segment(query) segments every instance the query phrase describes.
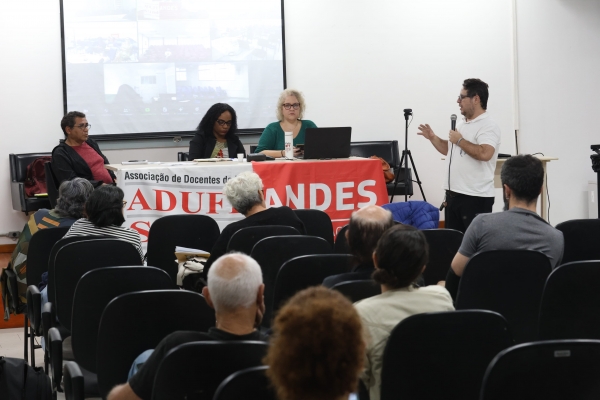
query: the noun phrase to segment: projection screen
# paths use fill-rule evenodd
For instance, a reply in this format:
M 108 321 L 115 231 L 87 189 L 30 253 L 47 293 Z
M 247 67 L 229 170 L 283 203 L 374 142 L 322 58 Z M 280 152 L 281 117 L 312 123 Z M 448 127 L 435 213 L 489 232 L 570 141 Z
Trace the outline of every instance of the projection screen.
M 83 111 L 92 127 L 90 135 L 104 138 L 158 137 L 186 133 L 191 135 L 208 108 L 218 102 L 230 104 L 237 111 L 239 128 L 243 130 L 261 129 L 274 120 L 276 100 L 285 83 L 282 0 L 62 0 L 64 111 Z

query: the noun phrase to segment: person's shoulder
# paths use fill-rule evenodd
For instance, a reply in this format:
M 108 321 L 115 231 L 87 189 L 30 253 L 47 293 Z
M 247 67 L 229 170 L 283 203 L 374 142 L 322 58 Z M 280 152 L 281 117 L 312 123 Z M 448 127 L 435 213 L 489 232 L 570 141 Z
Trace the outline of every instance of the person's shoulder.
M 61 153 L 59 152 L 64 152 L 69 146 L 66 144 L 64 139 L 60 139 L 58 144 L 53 148 L 52 152 L 53 154 L 56 152 Z
M 315 128 L 317 127 L 315 123 L 313 121 L 309 120 L 302 120 L 302 124 L 307 128 Z
M 165 345 L 170 348 L 173 348 L 179 345 L 191 342 L 207 340 L 213 340 L 208 334 L 204 332 L 190 331 L 177 331 L 168 335 L 165 339 Z
M 451 300 L 451 298 L 450 294 L 446 288 L 439 285 L 427 285 L 429 286 L 420 287 L 416 290 L 420 292 L 437 296 L 441 296 L 443 297 Z

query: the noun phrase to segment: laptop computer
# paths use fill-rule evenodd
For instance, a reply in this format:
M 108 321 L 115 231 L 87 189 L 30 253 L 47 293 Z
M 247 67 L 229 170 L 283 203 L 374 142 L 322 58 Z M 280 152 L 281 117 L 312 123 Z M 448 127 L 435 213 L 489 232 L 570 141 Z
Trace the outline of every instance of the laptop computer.
M 321 159 L 344 158 L 350 158 L 351 127 L 331 127 L 329 128 L 307 128 L 305 132 L 304 154 L 303 159 Z

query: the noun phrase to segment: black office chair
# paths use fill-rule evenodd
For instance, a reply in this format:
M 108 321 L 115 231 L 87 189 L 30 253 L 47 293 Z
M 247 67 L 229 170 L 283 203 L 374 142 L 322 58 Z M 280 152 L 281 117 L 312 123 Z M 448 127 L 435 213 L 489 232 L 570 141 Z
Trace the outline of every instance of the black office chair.
M 322 238 L 313 236 L 298 235 L 296 236 L 290 236 L 268 237 L 259 241 L 254 247 L 251 252 L 251 257 L 255 259 L 261 267 L 263 274 L 263 281 L 265 285 L 265 299 L 266 309 L 263 321 L 263 326 L 270 326 L 272 316 L 271 315 L 270 305 L 273 304 L 273 297 L 276 277 L 282 265 L 287 261 L 295 257 L 312 254 L 328 254 L 332 253 L 332 248 L 328 242 Z
M 46 176 L 46 182 L 48 198 L 52 209 L 56 208 L 57 201 L 59 194 L 59 184 L 56 178 L 52 169 L 52 162 L 48 162 L 44 164 Z
M 147 265 L 157 267 L 166 271 L 174 282 L 176 282 L 178 269 L 174 254 L 176 246 L 180 246 L 202 250 L 210 252 L 220 234 L 219 227 L 215 220 L 210 217 L 203 215 L 170 215 L 159 218 L 151 225 L 148 238 Z
M 328 214 L 321 210 L 309 209 L 297 209 L 293 211 L 303 223 L 305 227 L 306 233 L 308 235 L 320 237 L 326 240 L 331 245 L 332 249 L 334 244 L 333 235 L 333 228 L 331 220 Z
M 179 162 L 186 161 L 192 161 L 190 160 L 189 159 L 189 152 L 178 152 L 177 157 L 178 155 L 177 159 Z
M 145 290 L 160 290 L 177 289 L 165 271 L 153 267 L 135 266 L 133 267 L 110 267 L 95 269 L 83 275 L 78 283 L 74 293 L 71 332 L 71 343 L 73 356 L 85 378 L 85 395 L 98 397 L 96 369 L 98 331 L 102 314 L 107 304 L 114 298 L 126 293 Z M 57 381 L 60 381 L 60 376 L 56 376 Z
M 350 254 L 350 250 L 348 244 L 347 237 L 346 239 L 346 234 L 349 225 L 345 225 L 337 233 L 334 245 L 334 252 L 338 254 Z
M 569 263 L 575 261 L 600 260 L 600 219 L 580 219 L 562 222 L 555 227 L 562 232 L 564 237 L 564 252 L 561 264 Z
M 72 361 L 67 361 L 64 366 L 64 370 L 63 374 L 64 378 L 63 383 L 64 387 L 65 399 L 68 400 L 81 400 L 85 399 L 84 382 L 84 377 L 77 363 Z
M 480 392 L 481 383 L 487 367 L 498 352 L 512 345 L 512 341 L 506 321 L 502 316 L 494 312 L 481 310 L 464 310 L 457 311 L 417 314 L 404 319 L 392 330 L 384 350 L 381 377 L 381 400 L 400 399 L 441 399 L 454 400 L 477 399 Z
M 592 340 L 557 340 L 522 344 L 506 349 L 496 356 L 487 369 L 483 382 L 480 400 L 494 400 L 567 399 L 590 400 L 600 398 L 600 341 Z
M 426 238 L 429 245 L 429 260 L 423 275 L 424 281 L 426 285 L 433 285 L 445 279 L 453 259 L 458 251 L 462 242 L 463 237 L 463 233 L 459 231 L 450 229 L 426 229 L 422 231 Z
M 274 314 L 281 307 L 283 303 L 297 292 L 309 287 L 320 285 L 326 277 L 345 273 L 350 271 L 353 258 L 351 255 L 334 254 L 321 254 L 319 255 L 306 255 L 293 258 L 285 262 L 281 267 L 276 278 L 273 297 L 273 302 L 271 308 Z
M 541 252 L 526 250 L 496 250 L 476 254 L 468 261 L 460 281 L 459 288 L 455 305 L 457 310 L 462 309 L 482 309 L 495 311 L 504 316 L 507 320 L 516 343 L 520 343 L 536 340 L 537 336 L 538 317 L 544 284 L 551 271 L 550 260 Z
M 368 158 L 374 155 L 383 158 L 390 166 L 395 176 L 399 167 L 400 173 L 398 179 L 398 183 L 394 192 L 394 181 L 386 184 L 388 195 L 405 195 L 405 169 L 400 164 L 400 154 L 397 140 L 391 141 L 378 141 L 356 142 L 351 142 L 351 156 Z M 412 171 L 408 168 L 408 175 L 409 183 L 407 195 L 412 196 L 413 190 Z
M 230 239 L 227 248 L 227 252 L 235 251 L 250 254 L 255 244 L 259 241 L 267 237 L 290 235 L 300 235 L 300 232 L 296 228 L 282 225 L 266 225 L 264 226 L 256 226 L 243 228 L 234 233 Z
M 373 280 L 359 280 L 355 281 L 351 281 L 343 282 L 337 284 L 330 289 L 337 290 L 345 296 L 350 299 L 351 302 L 354 303 L 363 299 L 375 296 L 381 294 L 381 286 Z
M 265 374 L 269 366 L 258 366 L 239 371 L 234 373 L 221 382 L 215 393 L 213 400 L 252 400 L 256 399 L 267 400 L 277 400 L 274 390 Z
M 11 197 L 13 210 L 20 211 L 27 213 L 43 208 L 51 209 L 50 200 L 46 197 L 26 197 L 24 183 L 27 177 L 27 166 L 39 157 L 50 157 L 52 153 L 28 153 L 26 154 L 9 154 L 10 169 L 11 177 Z
M 35 366 L 35 349 L 42 347 L 39 345 L 35 345 L 35 338 L 43 335 L 41 315 L 41 294 L 37 286 L 41 281 L 42 274 L 48 270 L 48 265 L 50 254 L 54 245 L 64 236 L 70 227 L 57 227 L 55 228 L 38 230 L 31 238 L 28 249 L 28 254 L 26 268 L 26 278 L 28 287 L 26 296 L 27 298 L 27 311 L 24 317 L 24 359 L 30 363 L 30 365 Z M 31 351 L 31 360 L 28 360 L 28 338 Z
M 552 272 L 547 279 L 542 297 L 539 320 L 539 340 L 572 339 L 600 339 L 600 292 L 596 286 L 600 279 L 600 261 L 580 261 L 563 264 Z
M 155 377 L 152 393 L 152 400 L 200 399 L 205 400 L 211 400 L 220 383 L 233 373 L 245 369 L 262 365 L 262 359 L 266 354 L 268 347 L 267 343 L 255 341 L 230 341 L 224 342 L 210 341 L 183 344 L 171 350 L 161 362 Z M 206 360 L 200 363 L 199 360 Z
M 154 349 L 168 334 L 181 330 L 205 332 L 215 324 L 214 311 L 208 307 L 204 298 L 198 293 L 181 290 L 162 290 L 160 291 L 147 291 L 128 293 L 117 297 L 108 304 L 103 312 L 98 333 L 97 356 L 97 368 L 98 386 L 101 397 L 105 398 L 114 386 L 126 382 L 131 365 L 135 358 L 148 349 Z M 200 363 L 212 367 L 212 362 Z M 195 358 L 194 363 L 199 364 L 199 360 Z

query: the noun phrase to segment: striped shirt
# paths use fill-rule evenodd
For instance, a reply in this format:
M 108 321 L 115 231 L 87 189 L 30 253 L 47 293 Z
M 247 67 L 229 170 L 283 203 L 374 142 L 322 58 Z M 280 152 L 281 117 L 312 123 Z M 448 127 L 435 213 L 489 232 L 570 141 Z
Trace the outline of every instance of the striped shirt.
M 138 232 L 130 228 L 113 225 L 106 227 L 97 227 L 91 222 L 85 218 L 81 218 L 74 223 L 64 237 L 79 236 L 92 236 L 97 235 L 114 237 L 131 243 L 138 251 L 143 263 L 144 256 L 141 244 L 141 239 Z

